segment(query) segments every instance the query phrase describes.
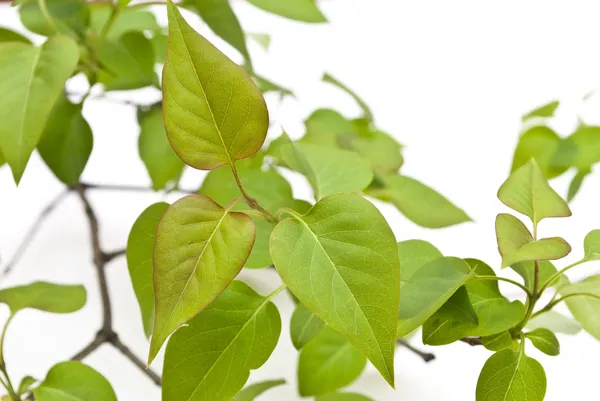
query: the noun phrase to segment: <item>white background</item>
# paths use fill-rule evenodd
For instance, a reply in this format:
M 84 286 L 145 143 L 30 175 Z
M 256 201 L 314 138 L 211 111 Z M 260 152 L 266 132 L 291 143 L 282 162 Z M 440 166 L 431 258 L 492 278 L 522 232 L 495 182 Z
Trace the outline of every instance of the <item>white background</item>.
M 407 221 L 394 208 L 378 203 L 400 240 L 419 238 L 432 242 L 447 255 L 481 258 L 493 266 L 499 266 L 493 227 L 494 215 L 505 210 L 495 196 L 497 188 L 507 176 L 523 113 L 556 97 L 563 101 L 553 125 L 564 136 L 572 130 L 579 115 L 591 123 L 600 121 L 599 98 L 584 103 L 580 100 L 589 91 L 600 87 L 600 4 L 596 1 L 539 1 L 507 0 L 502 2 L 453 0 L 328 0 L 321 5 L 330 22 L 326 25 L 306 25 L 270 16 L 239 0 L 233 3 L 246 31 L 272 33 L 274 41 L 268 54 L 252 42 L 250 47 L 258 73 L 295 90 L 297 97 L 279 106 L 275 98 L 268 98 L 273 119 L 277 122 L 271 135 L 276 137 L 282 124 L 295 138 L 303 134 L 302 122 L 316 107 L 332 106 L 352 117 L 360 113 L 353 101 L 339 91 L 318 81 L 326 70 L 356 90 L 374 110 L 377 124 L 406 145 L 403 172 L 431 185 L 467 211 L 477 222 L 441 230 L 424 230 Z M 79 200 L 71 195 L 49 218 L 14 273 L 1 283 L 2 287 L 42 280 L 86 285 L 89 301 L 83 310 L 69 315 L 52 315 L 30 310 L 20 312 L 6 336 L 8 369 L 16 380 L 27 373 L 41 379 L 54 363 L 69 358 L 91 340 L 100 323 L 100 309 L 87 228 Z M 390 389 L 371 366 L 351 388 L 380 401 L 473 401 L 477 375 L 490 352 L 461 343 L 434 349 L 437 359 L 428 365 L 403 348 L 396 353 L 396 391 Z M 138 129 L 134 109 L 104 100 L 88 100 L 83 112 L 93 128 L 96 144 L 82 180 L 93 183 L 150 184 L 137 152 Z M 39 212 L 63 188 L 34 154 L 18 190 L 6 166 L 0 170 L 0 253 L 5 264 Z M 586 333 L 573 337 L 561 337 L 562 355 L 554 358 L 541 355 L 530 347 L 529 353 L 542 361 L 548 375 L 548 401 L 597 399 L 600 344 Z M 95 192 L 90 195 L 100 215 L 103 247 L 110 250 L 124 247 L 132 222 L 147 205 L 162 198 L 160 194 Z M 579 196 L 572 202 L 573 218 L 541 223 L 542 236 L 563 235 L 575 249 L 561 266 L 582 256 L 582 239 L 589 230 L 600 227 L 600 173 L 587 179 Z M 148 350 L 124 257 L 108 266 L 115 326 L 123 340 L 144 360 Z M 104 346 L 85 360 L 111 381 L 121 401 L 159 401 L 160 391 L 112 348 Z M 276 300 L 282 314 L 283 328 L 279 344 L 268 363 L 252 373 L 249 381 L 285 377 L 290 384 L 265 394 L 261 401 L 298 400 L 295 379 L 297 355 L 289 339 L 288 325 L 292 302 L 282 293 Z M 242 277 L 264 294 L 279 284 L 273 271 L 242 272 Z M 15 10 L 0 5 L 0 25 L 22 30 Z M 108 95 L 150 104 L 158 95 L 149 90 Z M 197 28 L 236 60 L 238 56 L 189 14 L 185 14 Z M 195 189 L 204 173 L 188 170 L 182 184 Z M 599 265 L 589 264 L 572 273 L 572 278 L 599 271 Z M 552 182 L 563 195 L 572 174 Z M 293 176 L 299 197 L 307 197 L 306 183 Z M 86 90 L 79 79 L 69 85 L 74 90 Z M 155 8 L 161 21 L 165 21 L 163 7 Z M 0 322 L 8 315 L 5 307 L 0 308 Z M 153 367 L 160 370 L 160 360 Z

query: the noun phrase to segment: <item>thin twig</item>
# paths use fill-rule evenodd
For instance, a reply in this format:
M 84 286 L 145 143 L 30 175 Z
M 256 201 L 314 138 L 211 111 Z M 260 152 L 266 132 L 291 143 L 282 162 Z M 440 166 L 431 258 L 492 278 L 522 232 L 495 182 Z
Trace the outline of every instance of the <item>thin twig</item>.
M 409 350 L 417 355 L 422 358 L 424 362 L 429 362 L 435 359 L 435 355 L 434 354 L 425 352 L 418 349 L 414 347 L 409 343 L 406 341 L 402 339 L 398 339 L 397 341 L 396 339 L 397 344 L 398 344 L 405 347 Z
M 473 346 L 478 346 L 483 345 L 482 341 L 480 337 L 465 337 L 461 339 L 460 340 L 460 341 L 470 345 Z
M 106 337 L 100 331 L 93 340 L 85 347 L 71 358 L 71 360 L 76 361 L 81 361 L 97 349 L 106 342 Z
M 129 185 L 111 184 L 80 183 L 79 186 L 84 189 L 99 190 L 117 191 L 140 192 L 157 192 L 150 187 L 144 186 Z M 198 192 L 195 191 L 177 188 L 172 190 L 171 192 L 177 192 L 187 194 L 195 194 Z
M 153 381 L 156 385 L 161 386 L 161 377 L 153 371 L 147 367 L 145 363 L 141 360 L 125 345 L 121 342 L 116 334 L 110 343 L 117 349 L 149 378 Z
M 110 252 L 106 252 L 103 254 L 104 262 L 107 263 L 111 262 L 113 259 L 117 258 L 126 254 L 126 249 L 121 249 Z

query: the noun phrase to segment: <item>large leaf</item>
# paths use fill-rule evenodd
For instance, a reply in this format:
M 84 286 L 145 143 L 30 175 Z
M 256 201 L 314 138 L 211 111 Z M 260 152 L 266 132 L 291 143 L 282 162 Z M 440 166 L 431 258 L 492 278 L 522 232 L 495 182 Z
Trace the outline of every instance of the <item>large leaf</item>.
M 535 109 L 529 112 L 522 117 L 522 121 L 524 122 L 530 119 L 538 117 L 539 118 L 548 118 L 553 116 L 555 112 L 559 105 L 559 101 L 555 100 L 550 102 Z
M 144 330 L 147 337 L 151 336 L 154 323 L 154 304 L 153 271 L 152 261 L 154 245 L 155 234 L 160 221 L 170 204 L 163 202 L 152 204 L 142 212 L 135 222 L 130 232 L 127 244 L 127 262 L 130 276 L 141 312 Z
M 82 115 L 82 104 L 73 104 L 64 96 L 57 101 L 52 110 L 37 149 L 41 156 L 59 180 L 68 185 L 72 185 L 77 183 L 87 163 L 93 147 L 93 135 L 89 125 Z
M 16 42 L 31 43 L 29 39 L 22 35 L 18 33 L 3 27 L 0 27 L 0 43 L 5 42 Z
M 511 265 L 511 269 L 518 273 L 523 279 L 525 286 L 532 291 L 535 283 L 535 263 L 532 261 L 524 261 L 526 262 L 521 262 Z M 550 261 L 541 260 L 538 264 L 538 272 L 539 270 L 538 283 L 544 283 L 557 272 L 556 268 Z M 564 275 L 560 279 L 555 281 L 555 285 L 559 286 L 569 282 Z
M 373 401 L 372 399 L 363 395 L 355 393 L 331 393 L 333 394 L 328 394 L 317 397 L 315 401 Z
M 600 340 L 600 299 L 586 296 L 569 297 L 566 301 L 567 305 L 574 317 L 588 333 Z M 589 277 L 582 281 L 561 287 L 560 291 L 563 296 L 578 293 L 591 293 L 600 296 L 600 275 Z
M 298 304 L 292 315 L 290 325 L 290 334 L 294 347 L 299 350 L 311 341 L 314 337 L 318 335 L 325 326 L 324 322 L 320 319 L 302 304 Z
M 433 345 L 443 345 L 452 343 L 466 336 L 471 331 L 478 326 L 478 317 L 470 302 L 467 290 L 463 286 L 456 291 L 449 300 L 426 321 L 423 325 L 422 339 L 424 344 Z
M 327 22 L 325 17 L 317 7 L 314 0 L 287 0 L 283 2 L 279 0 L 248 0 L 248 2 L 264 10 L 287 18 L 304 22 L 315 23 Z
M 236 395 L 248 379 L 250 370 L 257 369 L 265 363 L 276 346 L 281 330 L 281 321 L 277 309 L 268 297 L 262 297 L 246 284 L 235 280 L 213 303 L 172 336 L 167 346 L 163 371 L 163 381 L 162 400 L 167 401 L 228 401 Z
M 514 153 L 511 171 L 514 171 L 526 164 L 531 158 L 535 158 L 539 166 L 545 177 L 550 178 L 556 177 L 566 171 L 566 167 L 557 167 L 552 165 L 553 158 L 559 147 L 562 141 L 558 134 L 548 127 L 544 126 L 536 126 L 527 130 L 520 138 Z
M 231 401 L 254 401 L 256 397 L 260 396 L 263 393 L 275 387 L 285 384 L 287 382 L 283 379 L 279 379 L 277 380 L 269 380 L 261 382 L 255 383 L 246 387 L 235 396 Z
M 240 271 L 249 255 L 255 239 L 255 226 L 247 215 L 224 208 L 209 198 L 199 195 L 189 195 L 179 200 L 168 208 L 158 226 L 156 234 L 153 263 L 153 279 L 155 294 L 155 320 L 149 358 L 152 361 L 169 335 L 207 306 L 224 290 Z
M 26 28 L 35 33 L 46 36 L 51 36 L 57 33 L 57 29 L 64 34 L 83 36 L 84 32 L 88 25 L 90 16 L 86 0 L 45 0 L 45 5 L 49 16 L 53 22 L 51 24 L 40 8 L 39 1 L 35 0 L 26 0 L 19 10 L 21 21 Z
M 86 292 L 84 287 L 80 285 L 62 285 L 45 282 L 35 282 L 30 284 L 8 288 L 0 290 L 0 303 L 4 303 L 8 305 L 12 314 L 14 314 L 22 309 L 31 308 L 53 313 L 69 313 L 74 312 L 80 309 L 85 305 L 86 299 Z
M 399 319 L 397 327 L 397 337 L 403 337 L 416 329 L 438 310 L 465 282 L 471 275 L 471 268 L 462 259 L 451 257 L 442 257 L 433 260 L 425 264 L 408 278 L 402 277 L 402 289 L 400 299 L 400 306 Z
M 558 340 L 555 334 L 551 331 L 547 329 L 543 328 L 539 328 L 525 334 L 525 337 L 528 338 L 537 349 L 546 354 L 551 356 L 555 356 L 559 355 L 560 351 L 560 345 Z
M 117 401 L 117 397 L 108 380 L 92 368 L 79 362 L 73 361 L 59 363 L 53 366 L 48 373 L 45 379 L 33 392 L 36 401 Z
M 389 383 L 393 383 L 393 357 L 399 295 L 399 267 L 397 247 L 393 233 L 380 212 L 368 201 L 354 194 L 335 194 L 322 199 L 304 216 L 295 215 L 280 222 L 271 235 L 270 251 L 275 265 L 283 280 L 298 299 L 327 324 L 344 336 L 369 359 Z
M 551 217 L 567 217 L 572 214 L 567 203 L 551 188 L 535 160 L 531 159 L 529 162 L 513 172 L 500 188 L 498 192 L 498 198 L 507 206 L 529 217 L 535 225 L 544 218 Z
M 393 203 L 408 219 L 421 226 L 429 228 L 440 228 L 450 226 L 471 220 L 467 214 L 433 189 L 414 179 L 403 175 L 395 174 L 381 176 L 384 183 L 382 187 L 372 187 L 367 190 L 367 194 L 384 201 Z
M 325 394 L 332 392 L 348 385 L 358 378 L 366 366 L 366 358 L 342 336 L 329 327 L 325 327 L 314 339 L 303 348 L 300 354 L 298 368 L 298 382 L 300 395 L 304 397 Z
M 72 74 L 80 57 L 76 42 L 65 36 L 54 36 L 46 41 L 42 46 L 36 47 L 20 42 L 10 42 L 0 46 L 0 110 L 0 149 L 11 168 L 16 182 L 20 181 L 26 165 L 41 136 L 48 117 L 54 104 L 61 92 L 65 82 Z
M 163 106 L 166 128 L 171 144 L 178 155 L 190 166 L 200 169 L 213 169 L 224 164 L 234 165 L 234 161 L 252 156 L 260 149 L 266 137 L 269 121 L 266 105 L 261 93 L 242 67 L 236 65 L 204 38 L 192 29 L 183 18 L 175 5 L 170 1 L 167 6 L 169 18 L 169 43 L 166 62 L 163 71 Z
M 169 182 L 176 181 L 178 177 L 182 174 L 184 164 L 174 152 L 167 138 L 162 115 L 161 109 L 157 107 L 153 107 L 148 113 L 144 113 L 139 119 L 140 129 L 140 134 L 138 142 L 139 152 L 140 156 L 146 167 L 151 179 L 153 189 L 157 190 L 164 189 Z
M 524 354 L 523 346 L 517 351 L 507 349 L 498 352 L 488 359 L 482 370 L 477 383 L 476 396 L 476 401 L 543 401 L 546 391 L 546 376 L 543 368 L 540 363 Z
M 373 115 L 370 109 L 366 103 L 352 90 L 347 86 L 335 78 L 331 74 L 325 73 L 322 79 L 323 81 L 331 84 L 339 88 L 351 96 L 357 103 L 361 109 L 363 113 L 363 117 L 370 122 L 374 121 L 373 120 Z

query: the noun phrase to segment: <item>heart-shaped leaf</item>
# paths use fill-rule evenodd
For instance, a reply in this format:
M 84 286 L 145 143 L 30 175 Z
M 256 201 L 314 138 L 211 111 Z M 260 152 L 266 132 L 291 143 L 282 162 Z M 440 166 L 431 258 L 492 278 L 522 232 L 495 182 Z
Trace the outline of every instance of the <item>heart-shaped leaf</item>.
M 95 370 L 88 366 L 76 361 L 70 361 L 68 362 L 62 362 L 52 367 L 48 373 L 45 379 L 33 392 L 36 401 L 117 401 L 117 397 L 108 380 Z

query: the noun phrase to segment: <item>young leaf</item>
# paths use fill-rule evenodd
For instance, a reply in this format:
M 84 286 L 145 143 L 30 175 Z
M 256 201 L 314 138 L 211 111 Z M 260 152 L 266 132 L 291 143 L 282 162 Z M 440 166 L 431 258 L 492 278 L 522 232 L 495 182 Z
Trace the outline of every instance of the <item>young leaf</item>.
M 590 171 L 593 165 L 600 161 L 600 127 L 596 126 L 590 126 L 583 124 L 576 128 L 575 132 L 564 140 L 553 158 L 553 164 L 563 168 L 574 167 L 583 172 Z
M 298 350 L 302 349 L 307 344 L 316 336 L 319 334 L 325 325 L 321 319 L 320 319 L 302 304 L 298 304 L 292 315 L 290 325 L 290 332 L 293 345 Z
M 566 299 L 567 306 L 575 318 L 588 333 L 600 340 L 600 299 L 586 296 L 577 296 Z M 600 275 L 589 277 L 582 281 L 561 287 L 560 291 L 561 295 L 565 296 L 577 293 L 591 293 L 600 296 Z
M 182 173 L 184 164 L 174 152 L 170 145 L 164 128 L 164 124 L 161 109 L 157 107 L 153 107 L 149 113 L 145 113 L 139 120 L 140 128 L 140 134 L 138 142 L 139 152 L 141 158 L 144 163 L 152 181 L 152 186 L 154 190 L 163 190 L 168 183 L 176 180 Z
M 163 381 L 162 400 L 167 401 L 205 401 L 230 401 L 244 385 L 248 378 L 250 370 L 257 369 L 265 363 L 277 344 L 281 329 L 280 315 L 276 307 L 271 301 L 272 296 L 264 297 L 258 294 L 246 284 L 240 281 L 234 281 L 215 301 L 172 336 L 167 346 L 163 371 Z
M 24 36 L 18 33 L 13 31 L 6 28 L 0 27 L 0 43 L 5 42 L 21 42 L 29 44 L 31 44 L 30 40 Z
M 286 0 L 284 3 L 279 0 L 248 0 L 249 3 L 268 12 L 279 15 L 283 17 L 304 22 L 317 23 L 328 22 L 325 17 L 317 7 L 314 0 Z
M 386 133 L 377 129 L 371 128 L 369 123 L 364 119 L 359 119 L 353 121 L 359 135 L 352 138 L 342 138 L 343 146 L 347 147 L 352 150 L 354 150 L 370 161 L 374 171 L 380 173 L 395 173 L 402 165 L 404 160 L 401 153 L 402 146 L 393 137 Z
M 584 257 L 586 261 L 600 260 L 600 230 L 593 230 L 587 234 L 584 240 L 584 249 L 585 255 Z
M 433 189 L 414 179 L 409 177 L 397 174 L 392 174 L 381 177 L 384 183 L 382 188 L 371 188 L 366 190 L 367 194 L 381 200 L 393 203 L 399 210 L 404 215 L 414 223 L 427 228 L 442 228 L 469 221 L 472 221 L 467 214 Z
M 21 395 L 29 391 L 33 385 L 34 385 L 37 380 L 31 376 L 25 376 L 21 381 L 18 388 L 18 394 Z
M 372 399 L 363 395 L 355 393 L 331 393 L 333 394 L 328 394 L 317 397 L 315 401 L 373 401 Z
M 48 373 L 45 379 L 33 392 L 36 401 L 65 401 L 69 400 L 102 401 L 117 401 L 117 397 L 108 380 L 95 370 L 87 365 L 74 361 L 59 363 L 53 366 Z
M 522 119 L 523 122 L 535 117 L 548 118 L 553 116 L 555 111 L 559 105 L 559 101 L 555 100 L 539 107 L 531 111 L 523 116 Z
M 306 132 L 304 136 L 300 139 L 299 143 L 307 143 L 315 145 L 327 146 L 334 148 L 339 148 L 341 144 L 341 138 L 358 136 L 354 126 L 351 122 L 338 112 L 330 109 L 318 109 L 311 114 L 305 121 Z
M 408 278 L 401 277 L 403 283 L 401 288 L 399 320 L 397 327 L 397 337 L 402 337 L 411 332 L 422 324 L 440 308 L 465 282 L 471 275 L 471 269 L 463 260 L 451 257 L 444 257 L 428 262 Z
M 543 368 L 539 362 L 525 355 L 522 345 L 518 351 L 506 349 L 496 353 L 488 359 L 482 370 L 477 383 L 476 396 L 476 401 L 543 401 L 546 391 L 546 376 Z
M 374 118 L 372 112 L 368 106 L 357 94 L 344 84 L 329 74 L 325 73 L 322 78 L 323 81 L 331 84 L 339 88 L 351 96 L 357 103 L 362 110 L 363 116 L 367 121 L 372 122 Z
M 524 165 L 511 174 L 509 178 L 503 183 L 498 192 L 498 198 L 507 206 L 516 211 L 528 216 L 536 226 L 543 219 L 549 217 L 567 217 L 572 214 L 567 203 L 551 188 L 535 160 L 531 159 L 528 163 Z
M 335 194 L 322 199 L 304 216 L 295 215 L 280 222 L 271 235 L 270 248 L 273 261 L 284 282 L 301 302 L 327 324 L 344 336 L 369 359 L 389 383 L 393 383 L 393 357 L 400 281 L 399 276 L 400 270 L 396 243 L 393 232 L 377 208 L 359 196 L 351 194 Z
M 169 18 L 169 43 L 166 61 L 163 72 L 163 109 L 167 134 L 174 149 L 181 159 L 189 165 L 199 169 L 213 169 L 224 164 L 234 165 L 234 161 L 252 156 L 260 149 L 266 137 L 269 121 L 266 105 L 261 93 L 242 67 L 236 65 L 204 38 L 192 29 L 183 18 L 175 5 L 170 0 L 167 5 Z
M 130 232 L 127 244 L 127 262 L 130 276 L 141 312 L 144 330 L 147 337 L 151 336 L 154 323 L 154 303 L 153 270 L 152 261 L 155 237 L 156 230 L 162 217 L 170 204 L 163 202 L 152 204 L 142 212 L 135 222 Z
M 406 283 L 413 274 L 426 264 L 436 259 L 442 258 L 443 254 L 434 246 L 429 242 L 421 240 L 407 240 L 398 243 L 398 251 L 401 269 L 401 287 Z
M 32 152 L 36 147 L 41 136 L 47 119 L 55 102 L 61 93 L 65 82 L 72 74 L 79 58 L 79 52 L 76 42 L 67 37 L 58 35 L 48 39 L 40 48 L 18 42 L 10 42 L 0 46 L 0 60 L 12 60 L 0 64 L 0 101 L 0 149 L 11 167 L 15 181 L 19 182 Z
M 535 272 L 535 263 L 532 261 L 524 261 L 526 262 L 521 262 L 511 265 L 511 269 L 520 275 L 523 279 L 525 286 L 529 289 L 533 291 L 533 288 L 535 280 L 534 276 Z M 539 273 L 538 282 L 543 283 L 552 277 L 557 271 L 556 267 L 549 261 L 542 260 L 538 262 Z M 555 281 L 555 285 L 558 286 L 569 282 L 563 274 L 559 280 Z
M 553 310 L 550 310 L 535 317 L 529 321 L 526 327 L 531 330 L 534 330 L 540 328 L 545 328 L 550 330 L 553 332 L 573 335 L 578 334 L 581 330 L 581 325 L 576 321 Z
M 503 258 L 506 256 L 514 254 L 523 246 L 533 241 L 533 236 L 525 225 L 516 217 L 509 214 L 502 213 L 497 215 L 495 223 L 495 228 L 499 252 Z
M 66 97 L 61 96 L 55 104 L 51 112 L 42 136 L 38 146 L 39 153 L 49 167 L 59 180 L 68 185 L 72 185 L 77 183 L 87 163 L 93 147 L 93 135 L 89 125 L 82 115 L 82 104 L 72 104 Z
M 86 302 L 86 292 L 84 287 L 80 285 L 62 285 L 39 281 L 26 285 L 8 288 L 0 290 L 0 303 L 4 303 L 8 305 L 12 314 L 14 314 L 22 309 L 31 308 L 53 313 L 69 313 L 74 312 L 82 308 Z
M 155 16 L 152 12 L 138 8 L 130 8 L 121 9 L 110 25 L 105 38 L 112 40 L 116 40 L 128 32 L 155 32 L 160 29 Z M 101 35 L 108 21 L 112 15 L 112 8 L 111 4 L 100 2 L 93 2 L 89 4 L 90 14 L 90 31 L 97 36 Z
M 37 0 L 28 0 L 24 2 L 19 11 L 21 21 L 26 28 L 35 33 L 45 36 L 51 36 L 59 32 L 73 36 L 83 36 L 84 33 L 89 23 L 89 9 L 85 0 L 45 0 L 45 6 L 49 17 L 45 16 Z M 52 24 L 48 19 L 51 18 Z
M 189 195 L 177 201 L 167 209 L 158 226 L 156 233 L 153 262 L 153 279 L 155 295 L 155 319 L 149 357 L 149 363 L 153 360 L 168 336 L 212 302 L 229 284 L 241 270 L 252 248 L 255 237 L 255 226 L 247 215 L 224 208 L 207 197 L 199 195 Z
M 528 163 L 532 158 L 535 158 L 544 176 L 549 179 L 560 175 L 566 171 L 567 167 L 557 167 L 552 164 L 553 159 L 562 141 L 558 134 L 548 127 L 544 126 L 534 126 L 526 131 L 520 138 L 514 153 L 511 173 Z
M 544 328 L 540 328 L 524 334 L 526 338 L 528 338 L 537 349 L 546 354 L 552 356 L 556 356 L 560 354 L 560 345 L 558 340 L 555 334 L 551 331 Z
M 514 351 L 518 350 L 519 343 L 514 339 L 512 337 L 508 330 L 495 334 L 481 337 L 482 345 L 487 349 L 491 351 L 500 351 L 504 349 L 510 348 Z
M 268 390 L 287 383 L 284 379 L 279 379 L 277 380 L 269 380 L 261 382 L 255 383 L 246 387 L 235 396 L 231 401 L 254 401 L 256 397 L 257 397 Z
M 478 317 L 470 302 L 468 294 L 464 286 L 456 291 L 448 301 L 428 319 L 423 323 L 422 339 L 424 344 L 431 345 L 443 345 L 452 343 L 464 337 L 478 325 Z
M 367 361 L 365 357 L 343 337 L 331 328 L 325 327 L 314 339 L 303 348 L 300 354 L 298 368 L 298 382 L 300 395 L 304 397 L 326 394 L 337 390 L 350 384 L 358 378 L 364 369 Z

